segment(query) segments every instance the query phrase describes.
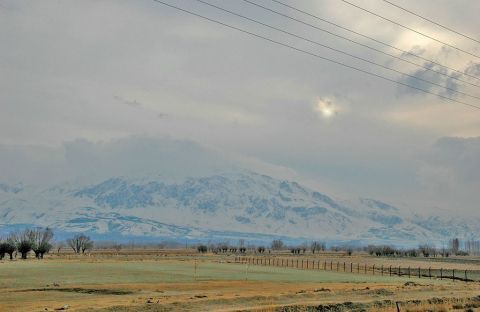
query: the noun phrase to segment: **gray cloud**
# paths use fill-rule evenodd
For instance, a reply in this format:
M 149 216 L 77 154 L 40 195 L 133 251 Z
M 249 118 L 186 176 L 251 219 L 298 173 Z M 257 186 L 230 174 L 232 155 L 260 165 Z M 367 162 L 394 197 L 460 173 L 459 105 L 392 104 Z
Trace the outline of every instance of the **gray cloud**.
M 453 98 L 457 98 L 463 96 L 456 91 L 461 91 L 459 81 L 456 79 L 463 78 L 461 74 L 449 70 L 436 64 L 430 62 L 426 62 L 422 65 L 427 69 L 419 69 L 410 74 L 414 77 L 404 77 L 403 82 L 409 85 L 425 90 Z M 413 89 L 401 86 L 401 95 L 411 94 L 427 96 L 427 94 L 418 90 Z M 435 73 L 438 72 L 450 76 L 448 77 Z
M 480 78 L 480 63 L 478 63 L 470 62 L 464 72 L 467 74 L 471 75 L 476 76 L 479 78 Z
M 383 81 L 247 36 L 172 10 L 149 1 L 104 0 L 56 1 L 3 0 L 0 21 L 0 143 L 5 151 L 2 157 L 2 177 L 20 180 L 49 174 L 48 167 L 55 172 L 97 161 L 112 172 L 122 169 L 114 160 L 110 165 L 106 159 L 124 160 L 115 150 L 134 157 L 128 150 L 138 148 L 158 156 L 145 141 L 109 144 L 97 142 L 116 142 L 120 137 L 178 138 L 250 157 L 258 161 L 289 168 L 308 178 L 347 192 L 381 198 L 415 198 L 423 196 L 415 193 L 417 172 L 416 157 L 439 137 L 463 134 L 480 135 L 480 126 L 463 107 L 442 105 L 435 97 L 425 97 Z M 460 69 L 471 60 L 467 57 L 443 51 L 441 47 L 335 3 L 290 1 L 290 3 L 407 50 L 414 49 Z M 239 1 L 210 0 L 214 3 L 381 63 L 392 62 L 388 58 L 254 8 Z M 175 4 L 334 59 L 397 79 L 398 76 L 212 10 L 193 1 L 169 1 Z M 446 0 L 420 2 L 409 0 L 404 5 L 427 11 L 434 4 L 437 17 L 461 30 L 480 29 L 480 21 L 475 15 L 480 9 L 480 2 L 463 0 L 462 5 Z M 331 118 L 320 118 L 315 106 L 319 99 L 331 99 L 339 112 Z M 458 88 L 455 81 L 445 81 L 395 61 L 391 66 Z M 442 32 L 446 39 L 469 49 L 473 46 Z M 406 16 L 395 16 L 415 26 L 428 27 Z M 10 146 L 16 146 L 22 150 L 16 160 Z M 44 154 L 29 149 L 31 145 L 43 147 Z M 394 119 L 387 117 L 401 110 L 402 118 Z M 378 1 L 365 1 L 365 5 L 376 8 Z M 153 160 L 140 154 L 142 161 L 153 165 Z M 470 63 L 468 72 L 474 72 L 477 66 Z M 31 159 L 46 165 L 36 167 Z M 435 118 L 431 118 L 430 109 L 435 111 Z M 436 35 L 439 30 L 427 28 Z M 139 169 L 132 160 L 132 169 Z
M 430 150 L 421 157 L 422 161 L 418 169 L 418 177 L 423 189 L 427 192 L 428 196 L 444 202 L 442 206 L 454 208 L 459 213 L 466 211 L 475 212 L 478 210 L 477 192 L 480 188 L 480 137 L 472 138 L 445 137 L 440 139 L 432 146 Z

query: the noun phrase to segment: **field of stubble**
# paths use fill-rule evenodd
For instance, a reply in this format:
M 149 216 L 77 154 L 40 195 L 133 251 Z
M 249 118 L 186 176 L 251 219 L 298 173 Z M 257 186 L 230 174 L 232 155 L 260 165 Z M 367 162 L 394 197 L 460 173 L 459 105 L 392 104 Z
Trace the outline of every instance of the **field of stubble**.
M 373 275 L 242 264 L 234 263 L 234 255 L 199 255 L 190 250 L 122 250 L 121 252 L 107 251 L 97 251 L 90 255 L 78 256 L 66 253 L 49 255 L 45 260 L 0 261 L 0 311 L 53 311 L 63 309 L 70 311 L 381 311 L 397 311 L 397 301 L 401 311 L 480 311 L 480 282 L 467 283 L 458 281 Z M 480 259 L 451 259 L 447 261 L 416 259 L 395 259 L 375 258 L 364 255 L 320 254 L 306 256 L 302 258 L 335 261 L 374 263 L 388 265 L 401 263 L 412 266 L 433 267 L 438 266 L 452 268 L 475 270 L 480 269 Z M 284 255 L 267 255 L 271 257 Z

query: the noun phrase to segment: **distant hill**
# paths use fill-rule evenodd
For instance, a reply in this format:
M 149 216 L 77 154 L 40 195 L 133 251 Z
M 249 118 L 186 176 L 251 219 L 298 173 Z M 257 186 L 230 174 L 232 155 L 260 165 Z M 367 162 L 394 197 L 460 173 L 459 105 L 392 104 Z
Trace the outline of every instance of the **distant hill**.
M 296 182 L 278 179 L 249 171 L 235 171 L 237 172 L 171 180 L 156 175 L 139 177 L 114 177 L 91 184 L 69 183 L 43 188 L 0 184 L 0 227 L 3 231 L 27 225 L 50 226 L 63 233 L 84 232 L 120 240 L 129 238 L 148 239 L 158 238 L 169 239 L 235 239 L 268 240 L 277 237 L 293 240 L 315 239 L 333 242 L 352 241 L 364 243 L 391 243 L 401 245 L 415 245 L 426 242 L 443 242 L 454 236 L 471 237 L 480 230 L 480 218 L 466 220 L 458 219 L 445 219 L 435 216 L 422 216 L 374 199 L 341 200 L 303 186 Z

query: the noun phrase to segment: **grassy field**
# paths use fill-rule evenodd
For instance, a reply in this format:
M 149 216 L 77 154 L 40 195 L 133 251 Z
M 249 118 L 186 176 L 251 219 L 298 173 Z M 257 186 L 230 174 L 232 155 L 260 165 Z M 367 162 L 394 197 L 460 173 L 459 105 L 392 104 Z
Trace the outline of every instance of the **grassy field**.
M 120 255 L 106 254 L 78 257 L 69 255 L 51 256 L 45 260 L 7 261 L 0 262 L 0 311 L 52 311 L 67 305 L 70 311 L 239 311 L 247 310 L 282 311 L 323 311 L 321 305 L 335 306 L 338 311 L 361 310 L 396 311 L 393 304 L 397 301 L 412 311 L 421 311 L 422 306 L 432 306 L 449 310 L 455 306 L 463 311 L 468 307 L 474 310 L 480 300 L 471 299 L 480 294 L 480 283 L 468 283 L 399 277 L 304 270 L 289 268 L 269 267 L 230 263 L 233 257 L 210 255 L 202 256 L 173 252 L 125 254 Z

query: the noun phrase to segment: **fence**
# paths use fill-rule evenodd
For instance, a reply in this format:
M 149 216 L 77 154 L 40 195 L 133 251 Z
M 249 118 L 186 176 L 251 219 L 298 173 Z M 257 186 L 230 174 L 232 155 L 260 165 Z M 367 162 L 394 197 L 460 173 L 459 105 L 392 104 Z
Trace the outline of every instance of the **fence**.
M 438 269 L 415 267 L 417 268 L 409 267 L 377 265 L 370 265 L 357 263 L 333 261 L 290 258 L 280 258 L 236 256 L 235 263 L 240 263 L 253 265 L 283 267 L 288 268 L 318 270 L 331 271 L 359 274 L 367 274 L 385 276 L 400 276 L 412 278 L 447 279 L 468 282 L 480 281 L 480 272 L 471 270 L 445 269 L 442 268 Z

